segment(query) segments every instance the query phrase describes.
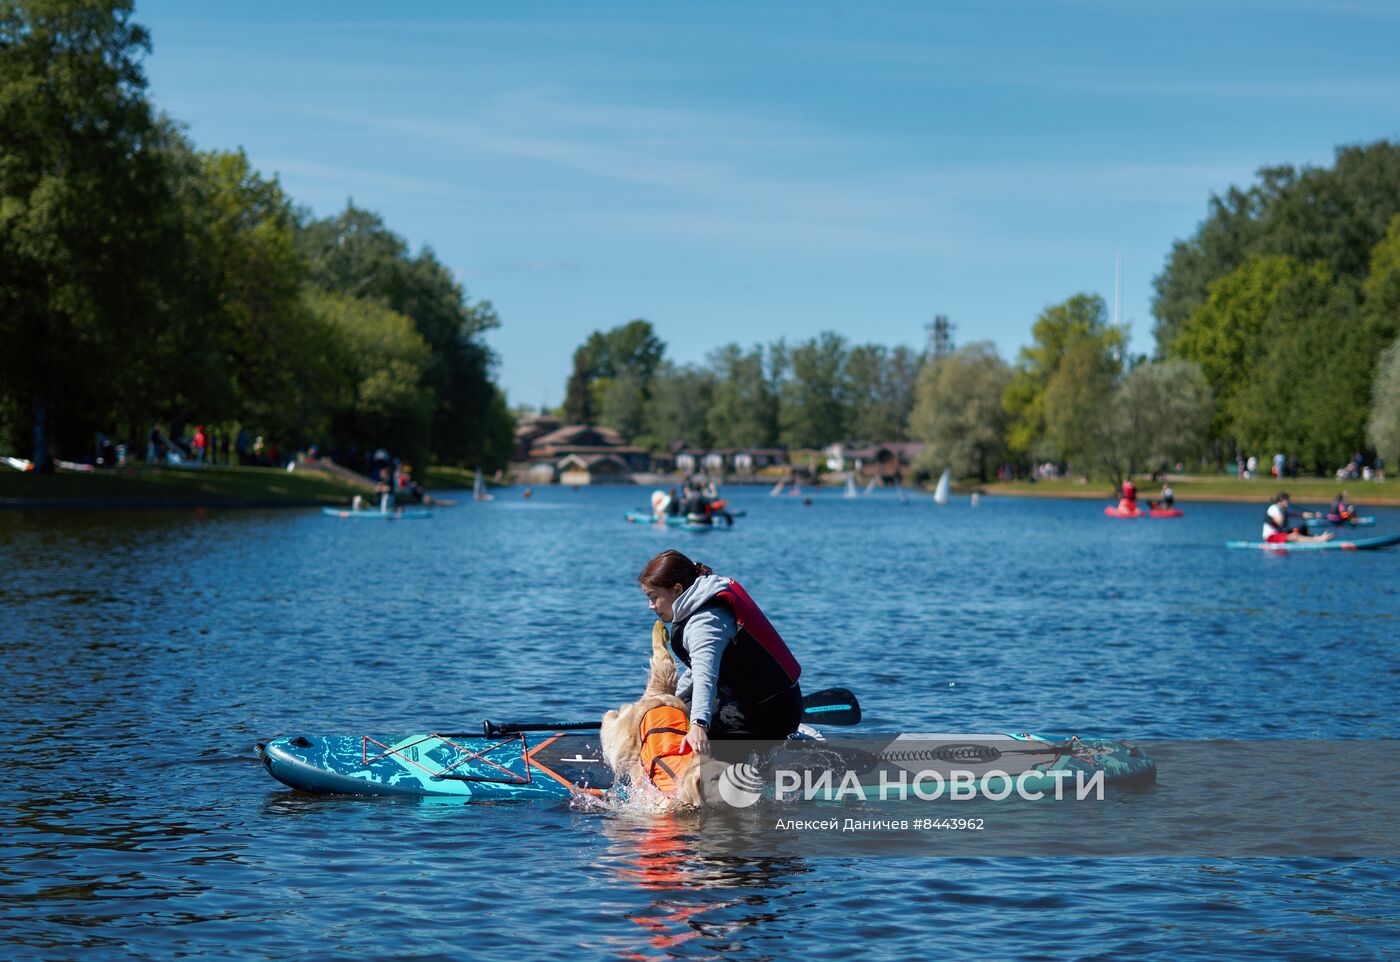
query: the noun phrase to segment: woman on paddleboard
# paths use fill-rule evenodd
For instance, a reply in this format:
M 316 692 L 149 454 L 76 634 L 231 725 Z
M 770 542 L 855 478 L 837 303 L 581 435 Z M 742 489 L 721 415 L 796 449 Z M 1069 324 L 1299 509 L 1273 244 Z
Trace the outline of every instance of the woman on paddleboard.
M 708 752 L 710 739 L 783 739 L 797 730 L 802 712 L 802 698 L 798 681 L 800 666 L 767 618 L 737 582 L 714 574 L 710 568 L 669 549 L 650 560 L 637 578 L 653 612 L 670 626 L 671 653 L 685 666 L 675 694 L 689 704 L 689 726 L 685 740 L 696 752 Z

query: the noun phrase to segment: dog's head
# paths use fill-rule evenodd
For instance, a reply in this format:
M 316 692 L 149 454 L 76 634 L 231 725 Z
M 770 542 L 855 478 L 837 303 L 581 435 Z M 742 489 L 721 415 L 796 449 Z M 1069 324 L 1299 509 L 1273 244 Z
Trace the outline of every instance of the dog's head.
M 643 696 L 638 700 L 607 712 L 602 719 L 600 741 L 605 762 L 615 774 L 621 776 L 630 774 L 640 755 L 641 745 L 641 721 L 646 712 L 653 708 L 667 706 L 685 709 L 684 703 L 675 696 L 678 677 L 674 661 L 666 645 L 667 637 L 663 623 L 657 622 L 653 631 L 651 660 L 648 681 Z

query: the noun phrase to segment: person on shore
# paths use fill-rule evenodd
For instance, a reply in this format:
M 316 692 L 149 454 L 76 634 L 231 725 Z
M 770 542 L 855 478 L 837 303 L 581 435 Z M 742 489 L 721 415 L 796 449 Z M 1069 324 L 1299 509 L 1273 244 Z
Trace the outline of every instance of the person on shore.
M 148 464 L 164 463 L 164 445 L 162 439 L 163 433 L 159 424 L 154 422 L 148 435 L 147 458 Z
M 1279 492 L 1266 510 L 1261 538 L 1268 543 L 1303 542 L 1318 542 L 1330 540 L 1333 536 L 1330 530 L 1316 536 L 1306 534 L 1302 528 L 1292 526 L 1289 520 L 1290 497 L 1286 492 Z M 1321 516 L 1313 512 L 1302 512 L 1304 518 Z
M 684 740 L 697 754 L 711 751 L 710 740 L 783 739 L 797 730 L 801 717 L 800 665 L 765 615 L 735 580 L 717 575 L 707 566 L 693 561 L 678 551 L 669 548 L 648 562 L 637 578 L 652 611 L 670 626 L 669 644 L 672 654 L 685 666 L 675 694 L 688 704 L 689 725 Z

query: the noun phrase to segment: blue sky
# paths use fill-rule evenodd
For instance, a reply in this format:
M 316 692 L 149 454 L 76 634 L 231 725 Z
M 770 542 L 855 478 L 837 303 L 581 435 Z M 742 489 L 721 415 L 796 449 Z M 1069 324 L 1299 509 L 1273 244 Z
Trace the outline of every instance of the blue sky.
M 1124 256 L 1123 314 L 1137 351 L 1151 351 L 1151 284 L 1175 240 L 1189 236 L 1206 213 L 1209 194 L 1248 183 L 1263 164 L 1330 164 L 1335 146 L 1400 136 L 1400 3 L 1309 0 L 1145 3 L 1090 0 L 984 3 L 643 3 L 311 2 L 138 0 L 136 19 L 153 31 L 149 94 L 205 149 L 244 148 L 256 167 L 321 216 L 354 203 L 377 212 L 414 247 L 430 245 L 476 298 L 492 301 L 504 323 L 490 338 L 512 404 L 559 403 L 574 347 L 591 331 L 643 317 L 654 323 L 673 361 L 699 361 L 719 343 L 801 339 L 830 328 L 857 342 L 922 345 L 932 315 L 949 314 L 958 344 L 989 338 L 1011 359 L 1043 307 L 1085 290 L 1113 301 L 1115 253 Z

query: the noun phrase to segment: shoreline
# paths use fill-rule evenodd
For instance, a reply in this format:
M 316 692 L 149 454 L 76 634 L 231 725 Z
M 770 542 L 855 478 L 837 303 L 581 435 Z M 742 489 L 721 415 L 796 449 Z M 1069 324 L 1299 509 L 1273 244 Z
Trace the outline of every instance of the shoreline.
M 158 509 L 297 508 L 346 505 L 356 493 L 364 493 L 369 486 L 354 484 L 327 471 L 211 466 L 195 470 L 142 467 L 105 472 L 60 472 L 50 475 L 0 474 L 0 511 L 49 510 Z
M 1281 483 L 1270 478 L 1266 484 L 1257 479 L 1237 483 L 1256 486 L 1257 490 L 1236 492 L 1218 491 L 1192 491 L 1190 480 L 1173 481 L 1175 503 L 1244 503 L 1267 504 L 1278 489 L 1291 489 L 1294 502 L 1330 502 L 1337 492 L 1346 486 L 1352 502 L 1359 506 L 1400 507 L 1400 493 L 1392 493 L 1392 483 L 1379 483 L 1386 490 L 1373 496 L 1367 489 L 1376 482 L 1354 481 L 1350 487 L 1337 482 L 1326 482 L 1321 479 L 1295 479 Z M 1017 482 L 972 486 L 964 489 L 964 493 L 978 493 L 988 496 L 1089 500 L 1111 503 L 1116 500 L 1104 486 L 1096 488 L 1093 483 L 1072 487 L 1039 487 L 1047 482 L 1038 482 L 1033 485 Z M 1139 489 L 1138 502 L 1158 499 Z M 1232 479 L 1219 482 L 1205 482 L 1227 484 L 1236 482 Z M 1328 491 L 1315 491 L 1325 485 Z

